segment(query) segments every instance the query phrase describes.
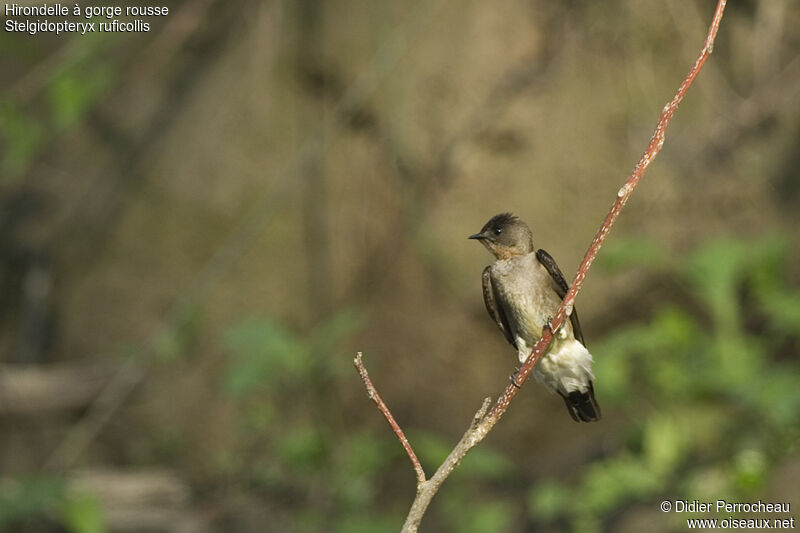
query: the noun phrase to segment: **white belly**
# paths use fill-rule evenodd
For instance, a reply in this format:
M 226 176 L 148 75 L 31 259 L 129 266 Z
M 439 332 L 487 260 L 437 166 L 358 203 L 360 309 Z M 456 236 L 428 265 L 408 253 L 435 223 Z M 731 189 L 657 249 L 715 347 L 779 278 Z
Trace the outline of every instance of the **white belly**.
M 593 359 L 590 353 L 581 343 L 573 339 L 564 340 L 555 339 L 551 344 L 547 352 L 534 368 L 532 374 L 538 382 L 542 383 L 552 392 L 560 391 L 565 394 L 575 391 L 586 392 L 594 378 L 592 370 Z M 534 348 L 522 342 L 518 354 L 521 364 L 525 361 Z

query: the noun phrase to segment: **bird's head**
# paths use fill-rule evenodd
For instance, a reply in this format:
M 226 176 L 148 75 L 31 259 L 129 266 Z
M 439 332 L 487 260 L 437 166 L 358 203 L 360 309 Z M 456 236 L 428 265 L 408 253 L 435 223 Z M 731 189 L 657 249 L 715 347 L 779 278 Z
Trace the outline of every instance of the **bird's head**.
M 478 240 L 498 259 L 506 259 L 518 255 L 523 255 L 533 252 L 532 234 L 528 226 L 520 219 L 509 213 L 502 213 L 491 218 L 483 227 L 479 233 L 470 236 L 469 238 Z

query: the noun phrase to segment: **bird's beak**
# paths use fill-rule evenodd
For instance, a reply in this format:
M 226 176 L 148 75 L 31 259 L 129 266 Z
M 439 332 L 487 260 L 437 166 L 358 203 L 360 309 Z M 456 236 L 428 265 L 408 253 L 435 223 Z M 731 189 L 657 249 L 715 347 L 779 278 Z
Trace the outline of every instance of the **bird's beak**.
M 470 239 L 483 240 L 487 238 L 483 233 L 479 233 L 469 236 L 468 239 Z

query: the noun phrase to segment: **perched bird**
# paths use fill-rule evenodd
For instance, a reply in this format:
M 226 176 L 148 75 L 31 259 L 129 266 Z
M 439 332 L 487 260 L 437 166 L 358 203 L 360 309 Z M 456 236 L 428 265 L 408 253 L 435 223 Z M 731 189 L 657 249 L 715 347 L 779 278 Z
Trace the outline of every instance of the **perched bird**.
M 506 338 L 516 348 L 521 364 L 530 355 L 544 328 L 549 327 L 551 318 L 555 315 L 569 287 L 553 258 L 543 250 L 535 250 L 530 229 L 523 221 L 508 212 L 493 217 L 482 227 L 481 232 L 468 237 L 480 241 L 497 259 L 483 270 L 483 295 L 487 310 Z M 554 337 L 549 349 L 532 371 L 534 377 L 551 391 L 561 395 L 574 421 L 597 421 L 602 416 L 593 391 L 592 356 L 586 348 L 577 314 L 573 308 L 569 323 L 565 322 Z

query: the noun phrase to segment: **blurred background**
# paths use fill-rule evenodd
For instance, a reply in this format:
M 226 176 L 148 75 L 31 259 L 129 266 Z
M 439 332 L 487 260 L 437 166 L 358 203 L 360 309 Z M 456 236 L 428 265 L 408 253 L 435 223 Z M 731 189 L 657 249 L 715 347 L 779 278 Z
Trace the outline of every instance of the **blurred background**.
M 587 246 L 703 42 L 715 2 L 698 0 L 636 1 L 282 1 L 165 1 L 169 16 L 148 18 L 150 32 L 76 35 L 1 33 L 0 89 L 0 531 L 36 532 L 370 532 L 399 530 L 416 489 L 409 461 L 352 368 L 353 353 L 361 350 L 374 382 L 420 456 L 429 476 L 461 436 L 484 397 L 499 395 L 515 365 L 515 355 L 483 308 L 480 274 L 491 258 L 481 246 L 466 239 L 496 213 L 510 210 L 532 225 L 535 244 L 551 253 L 571 280 Z M 596 394 L 605 418 L 598 424 L 574 424 L 560 399 L 536 385 L 525 386 L 495 430 L 467 458 L 434 499 L 420 530 L 432 532 L 685 531 L 687 514 L 660 512 L 661 500 L 775 501 L 800 505 L 800 233 L 800 4 L 788 0 L 730 1 L 713 54 L 673 120 L 664 149 L 632 197 L 576 300 L 588 346 L 595 357 Z

